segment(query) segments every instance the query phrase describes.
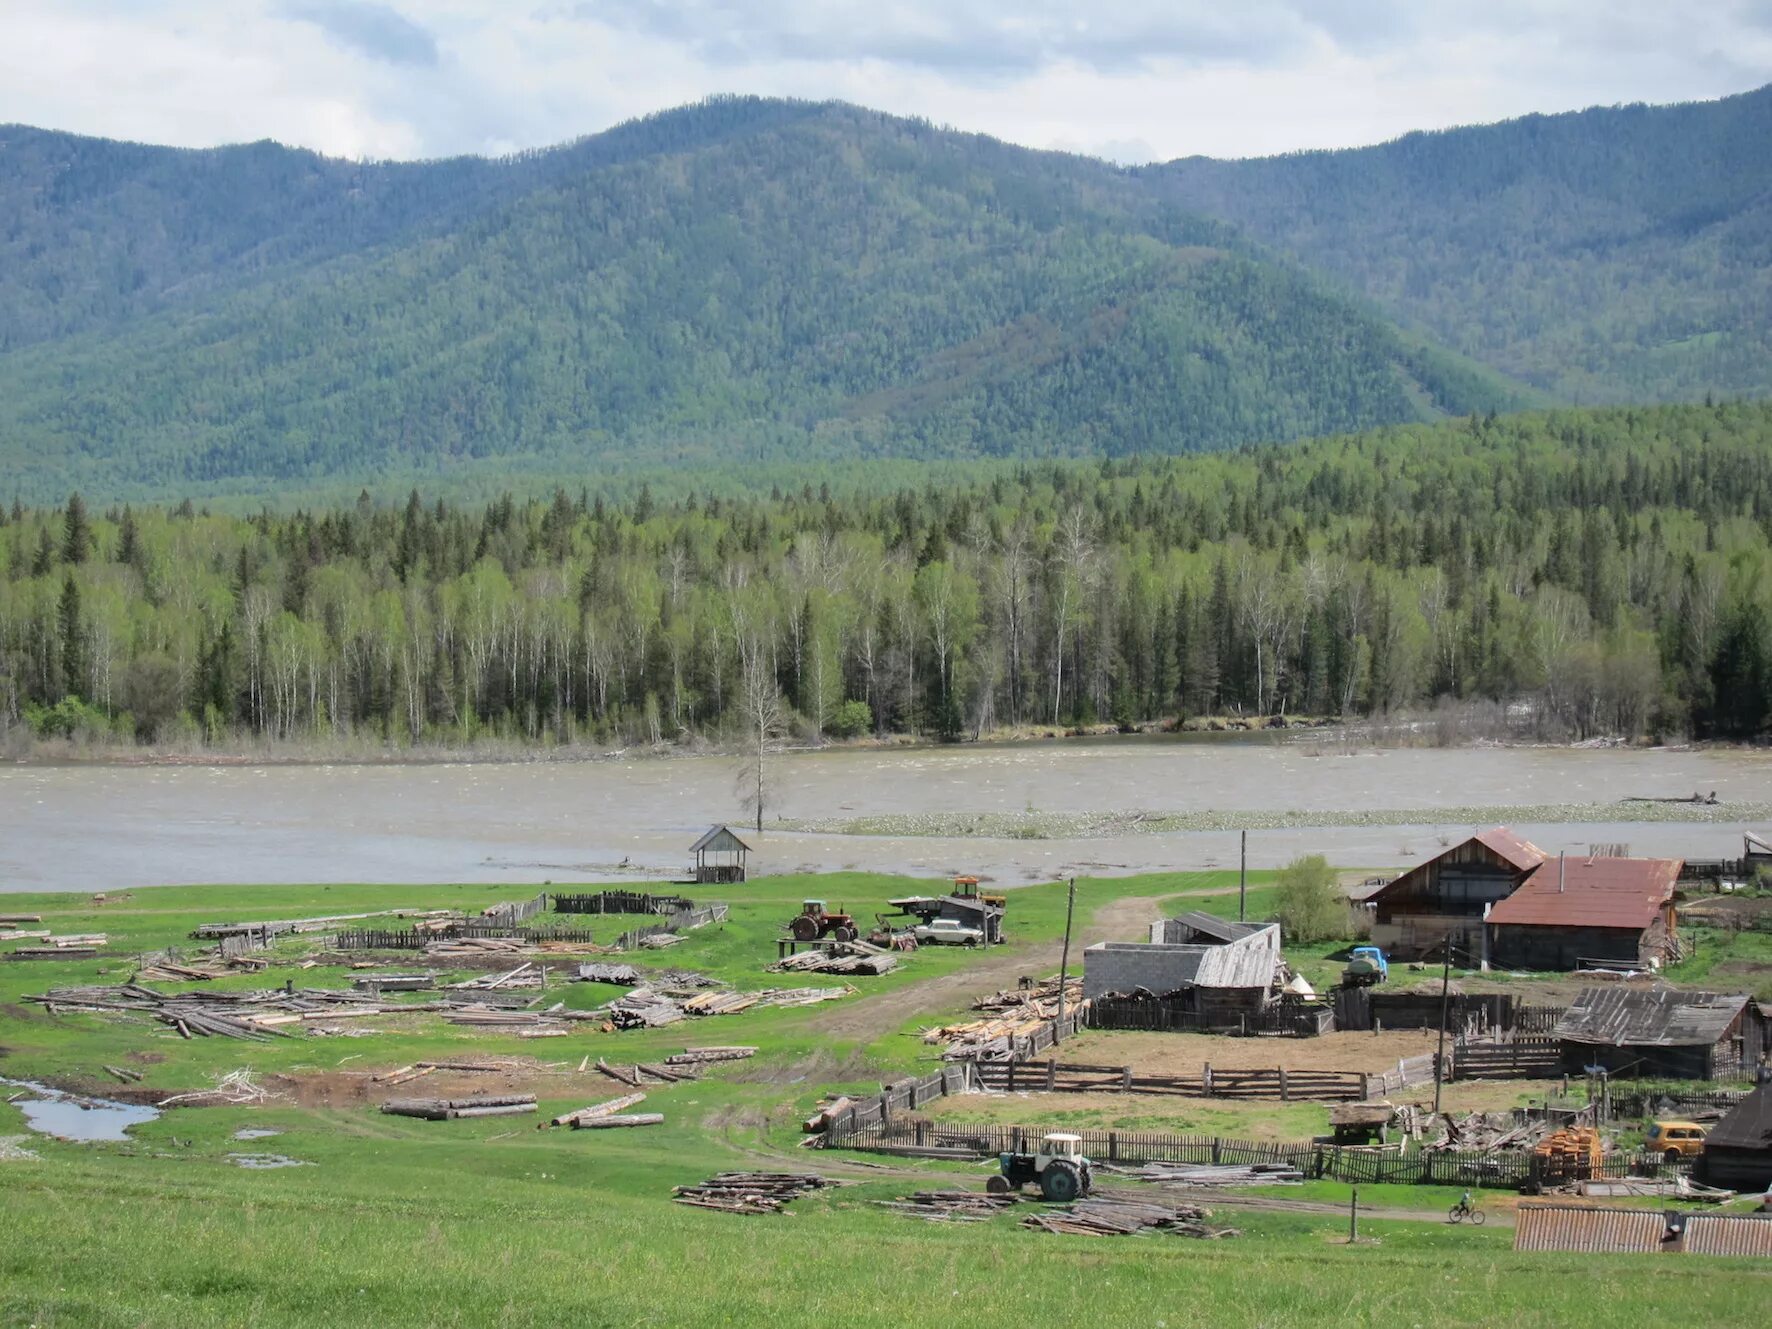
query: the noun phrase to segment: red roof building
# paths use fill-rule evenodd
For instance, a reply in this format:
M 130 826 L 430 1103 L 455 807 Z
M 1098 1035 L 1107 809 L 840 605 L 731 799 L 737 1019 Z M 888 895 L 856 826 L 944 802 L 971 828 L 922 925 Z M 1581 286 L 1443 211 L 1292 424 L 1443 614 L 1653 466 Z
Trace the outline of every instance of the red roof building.
M 1674 943 L 1676 919 L 1674 897 L 1682 862 L 1676 859 L 1594 858 L 1546 859 L 1531 872 L 1517 890 L 1491 907 L 1486 915 L 1488 954 L 1493 965 L 1530 970 L 1565 970 L 1585 967 L 1652 968 L 1669 958 Z

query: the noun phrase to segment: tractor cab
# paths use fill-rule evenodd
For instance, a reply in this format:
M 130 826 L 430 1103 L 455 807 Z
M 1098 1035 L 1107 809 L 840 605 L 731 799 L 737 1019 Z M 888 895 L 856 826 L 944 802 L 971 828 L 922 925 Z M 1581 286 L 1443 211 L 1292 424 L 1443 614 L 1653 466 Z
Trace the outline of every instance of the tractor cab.
M 1083 1154 L 1081 1136 L 1072 1133 L 1050 1132 L 1042 1138 L 1036 1153 L 1005 1153 L 999 1156 L 1000 1174 L 987 1179 L 987 1192 L 1006 1195 L 1031 1183 L 1037 1185 L 1042 1197 L 1050 1202 L 1065 1203 L 1087 1196 L 1092 1190 L 1092 1165 Z
M 815 918 L 823 917 L 827 907 L 823 900 L 809 899 L 802 902 L 802 912 L 804 916 Z
M 1080 1163 L 1083 1159 L 1080 1135 L 1071 1133 L 1052 1132 L 1043 1137 L 1036 1159 L 1037 1165 L 1041 1171 L 1054 1159 L 1065 1159 Z

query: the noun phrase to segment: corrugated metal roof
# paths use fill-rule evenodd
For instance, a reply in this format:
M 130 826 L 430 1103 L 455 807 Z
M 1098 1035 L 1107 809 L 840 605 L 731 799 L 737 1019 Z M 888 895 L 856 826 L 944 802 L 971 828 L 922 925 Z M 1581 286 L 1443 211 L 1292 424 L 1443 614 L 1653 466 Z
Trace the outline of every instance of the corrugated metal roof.
M 1772 1151 L 1772 1085 L 1760 1085 L 1735 1105 L 1707 1135 L 1707 1145 L 1722 1146 L 1742 1149 Z
M 1641 989 L 1591 987 L 1583 989 L 1557 1023 L 1551 1036 L 1569 1042 L 1609 1046 L 1681 1046 L 1714 1044 L 1724 1038 L 1749 1001 L 1747 995 L 1680 991 L 1668 988 Z
M 1752 832 L 1744 832 L 1744 849 L 1748 855 L 1757 855 L 1772 854 L 1772 839 Z
M 1278 925 L 1266 924 L 1231 942 L 1212 945 L 1116 942 L 1096 943 L 1085 950 L 1085 982 L 1090 982 L 1087 967 L 1090 956 L 1113 952 L 1131 952 L 1157 959 L 1161 967 L 1161 980 L 1146 983 L 1147 989 L 1163 996 L 1190 987 L 1235 988 L 1267 988 L 1273 983 L 1280 950 L 1280 939 Z
M 1772 1257 L 1772 1216 L 1695 1213 L 1685 1218 L 1682 1248 L 1685 1253 L 1697 1254 Z
M 1548 857 L 1544 851 L 1506 827 L 1496 827 L 1479 833 L 1473 838 L 1511 865 L 1522 871 L 1527 871 L 1544 862 Z
M 1660 1212 L 1551 1203 L 1522 1202 L 1518 1208 L 1514 1249 L 1518 1251 L 1553 1251 L 1599 1253 L 1657 1253 L 1663 1250 L 1667 1227 L 1664 1215 Z
M 1202 911 L 1195 911 L 1178 916 L 1168 921 L 1197 936 L 1227 943 L 1249 935 L 1268 925 L 1241 923 L 1224 919 Z
M 1650 926 L 1672 899 L 1682 861 L 1670 859 L 1595 858 L 1589 859 L 1548 860 L 1537 867 L 1516 892 L 1490 909 L 1487 922 L 1495 925 L 1611 928 L 1641 930 Z

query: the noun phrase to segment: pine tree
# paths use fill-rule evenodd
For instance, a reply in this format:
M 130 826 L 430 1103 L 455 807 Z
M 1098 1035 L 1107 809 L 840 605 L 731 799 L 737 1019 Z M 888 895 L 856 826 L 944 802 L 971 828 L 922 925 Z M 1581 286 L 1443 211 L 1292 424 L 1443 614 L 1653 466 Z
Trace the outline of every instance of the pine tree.
M 80 494 L 76 491 L 69 496 L 64 518 L 63 558 L 68 564 L 77 566 L 86 562 L 91 552 L 92 538 L 85 504 Z
M 85 697 L 87 666 L 84 625 L 82 619 L 80 590 L 75 579 L 70 573 L 65 579 L 58 609 L 58 623 L 61 646 L 61 668 L 64 691 L 70 696 Z

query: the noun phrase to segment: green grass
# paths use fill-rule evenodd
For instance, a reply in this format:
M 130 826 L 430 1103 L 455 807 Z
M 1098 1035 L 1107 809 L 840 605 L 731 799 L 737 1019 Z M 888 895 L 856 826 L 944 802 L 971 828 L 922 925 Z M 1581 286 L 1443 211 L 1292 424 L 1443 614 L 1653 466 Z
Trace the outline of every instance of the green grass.
M 649 1094 L 666 1125 L 621 1133 L 537 1130 L 531 1117 L 426 1123 L 355 1108 L 258 1107 L 174 1110 L 117 1146 L 32 1140 L 38 1160 L 0 1164 L 6 1240 L 0 1241 L 0 1326 L 509 1325 L 1038 1325 L 1081 1316 L 1088 1325 L 1442 1325 L 1615 1326 L 1681 1319 L 1720 1325 L 1753 1323 L 1770 1287 L 1765 1269 L 1744 1262 L 1513 1254 L 1508 1231 L 1386 1219 L 1383 1210 L 1438 1211 L 1451 1201 L 1436 1188 L 1362 1188 L 1364 1244 L 1346 1248 L 1344 1216 L 1225 1208 L 1218 1220 L 1244 1231 L 1232 1241 L 1059 1238 L 1022 1229 L 1009 1217 L 953 1228 L 910 1222 L 872 1204 L 926 1185 L 978 1184 L 984 1165 L 904 1164 L 796 1151 L 799 1121 L 829 1088 L 864 1089 L 927 1064 L 915 1027 L 962 1011 L 973 988 L 963 983 L 861 1037 L 830 1034 L 831 1015 L 960 971 L 981 956 L 924 950 L 839 1004 L 703 1020 L 668 1028 L 530 1042 L 447 1027 L 431 1015 L 401 1017 L 399 1031 L 353 1039 L 183 1040 L 158 1026 L 91 1016 L 52 1017 L 17 998 L 52 985 L 122 979 L 129 966 L 119 953 L 101 961 L 0 964 L 0 1073 L 100 1086 L 104 1063 L 138 1066 L 159 1089 L 193 1089 L 238 1066 L 264 1074 L 385 1068 L 446 1054 L 510 1053 L 567 1063 L 539 1083 L 543 1116 L 609 1095 L 611 1082 L 575 1069 L 582 1056 L 641 1061 L 696 1043 L 756 1043 L 760 1056 Z M 96 909 L 83 897 L 7 897 L 7 909 L 41 912 L 55 929 L 105 929 L 116 952 L 178 944 L 197 921 L 446 904 L 475 908 L 513 894 L 507 887 L 145 889 Z M 866 916 L 915 883 L 859 873 L 764 881 L 728 891 L 733 917 L 639 963 L 703 969 L 745 987 L 824 982 L 765 974 L 777 928 L 806 894 Z M 740 1218 L 671 1205 L 670 1188 L 727 1168 L 825 1167 L 862 1181 L 800 1202 L 784 1217 Z M 1079 918 L 1126 895 L 1234 914 L 1236 895 L 1189 895 L 1235 883 L 1232 873 L 1079 882 Z M 1064 890 L 1051 885 L 1013 893 L 1008 954 L 1039 970 L 1063 928 Z M 348 970 L 279 968 L 224 984 L 343 986 Z M 286 1153 L 313 1166 L 251 1173 L 228 1162 L 230 1151 Z M 588 983 L 561 989 L 573 1005 L 597 1005 L 617 989 Z M 1200 1104 L 1198 1129 L 1229 1129 L 1239 1109 Z M 1339 1203 L 1347 1188 L 1287 1188 L 1281 1196 Z M 281 1130 L 279 1137 L 243 1145 L 230 1138 L 244 1124 Z M 23 1132 L 17 1109 L 0 1103 L 0 1135 Z M 1312 1105 L 1265 1105 L 1300 1117 L 1322 1113 Z

